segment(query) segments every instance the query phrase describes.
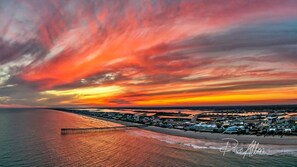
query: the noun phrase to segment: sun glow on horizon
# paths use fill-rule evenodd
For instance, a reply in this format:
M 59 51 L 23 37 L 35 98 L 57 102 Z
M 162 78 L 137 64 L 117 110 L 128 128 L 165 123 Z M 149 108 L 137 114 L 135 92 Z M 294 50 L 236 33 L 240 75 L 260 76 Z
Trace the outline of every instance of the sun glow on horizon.
M 96 98 L 98 99 L 106 97 L 109 97 L 117 95 L 123 92 L 124 90 L 125 89 L 119 86 L 108 86 L 104 87 L 89 87 L 72 89 L 64 90 L 48 90 L 41 93 L 58 96 L 74 96 L 79 99 L 85 99 L 83 100 Z

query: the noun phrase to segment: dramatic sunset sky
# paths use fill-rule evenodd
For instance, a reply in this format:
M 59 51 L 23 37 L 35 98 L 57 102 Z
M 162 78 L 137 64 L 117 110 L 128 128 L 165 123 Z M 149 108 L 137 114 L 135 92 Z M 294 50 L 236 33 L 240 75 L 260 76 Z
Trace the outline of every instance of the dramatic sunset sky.
M 197 105 L 213 105 L 292 104 L 297 103 L 297 0 L 291 0 L 243 0 L 233 1 L 166 0 L 151 1 L 147 0 L 93 0 L 71 0 L 67 1 L 57 0 L 1 0 L 0 5 L 0 107 L 45 106 L 144 106 Z

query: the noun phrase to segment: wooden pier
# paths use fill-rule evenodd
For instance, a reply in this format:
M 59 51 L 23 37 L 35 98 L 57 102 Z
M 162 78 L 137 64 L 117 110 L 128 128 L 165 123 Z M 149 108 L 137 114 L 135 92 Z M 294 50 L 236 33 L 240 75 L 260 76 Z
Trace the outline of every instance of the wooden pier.
M 74 134 L 90 133 L 106 131 L 121 130 L 123 130 L 135 128 L 140 128 L 146 126 L 144 125 L 131 125 L 129 126 L 120 126 L 106 127 L 90 128 L 61 128 L 61 135 Z

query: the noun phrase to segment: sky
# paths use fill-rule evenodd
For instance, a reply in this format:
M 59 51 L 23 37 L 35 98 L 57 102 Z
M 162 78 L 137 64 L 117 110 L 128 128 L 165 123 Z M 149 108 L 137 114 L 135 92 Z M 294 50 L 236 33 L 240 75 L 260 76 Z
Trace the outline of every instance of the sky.
M 297 0 L 239 0 L 235 1 L 207 0 L 100 0 L 73 0 L 69 1 L 55 0 L 0 0 L 0 107 L 106 106 L 177 106 L 210 105 L 246 105 L 269 104 L 297 104 Z

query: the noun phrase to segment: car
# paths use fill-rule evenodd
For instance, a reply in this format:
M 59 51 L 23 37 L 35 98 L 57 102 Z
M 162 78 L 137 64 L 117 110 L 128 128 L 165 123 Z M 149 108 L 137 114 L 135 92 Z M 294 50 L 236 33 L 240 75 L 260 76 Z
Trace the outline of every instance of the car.
M 292 130 L 289 128 L 285 128 L 284 130 L 284 134 L 292 134 Z
M 270 128 L 269 127 L 268 132 L 276 132 L 278 130 L 275 128 Z
M 231 126 L 233 127 L 229 127 L 222 133 L 227 134 L 234 134 L 238 133 L 238 127 L 236 126 Z
M 270 135 L 275 135 L 277 133 L 277 129 L 274 127 L 270 127 L 272 128 L 268 128 L 267 134 Z

